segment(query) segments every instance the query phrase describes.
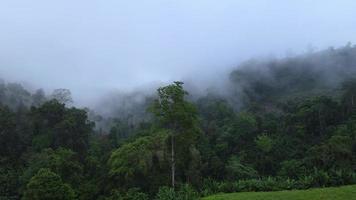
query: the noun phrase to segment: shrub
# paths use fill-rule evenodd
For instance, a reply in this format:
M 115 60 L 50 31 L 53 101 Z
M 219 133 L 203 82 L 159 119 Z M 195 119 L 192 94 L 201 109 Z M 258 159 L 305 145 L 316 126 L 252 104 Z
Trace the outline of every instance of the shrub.
M 147 200 L 149 199 L 148 195 L 142 192 L 137 188 L 131 188 L 126 192 L 120 193 L 119 191 L 113 190 L 111 196 L 106 198 L 104 199 L 106 200 Z
M 166 186 L 162 186 L 164 187 L 159 188 L 159 190 L 157 194 L 156 195 L 155 200 L 175 200 L 175 196 L 176 196 L 174 189 Z
M 158 193 L 157 194 L 155 199 L 158 200 L 195 200 L 199 199 L 199 194 L 188 184 L 185 184 L 181 185 L 178 191 L 176 191 L 172 188 L 168 187 L 165 186 L 160 188 Z
M 280 184 L 278 189 L 276 190 L 289 190 L 296 189 L 298 184 L 298 182 L 293 179 L 289 179 L 289 178 L 284 181 L 281 181 L 282 184 Z
M 340 185 L 353 184 L 355 183 L 356 179 L 355 180 L 356 175 L 354 172 L 346 170 L 333 170 L 329 172 L 330 181 L 329 179 L 329 181 L 331 186 L 336 186 Z
M 149 199 L 147 194 L 146 194 L 142 192 L 140 192 L 140 190 L 136 188 L 133 188 L 129 189 L 125 196 L 122 200 L 147 200 Z
M 299 179 L 298 180 L 296 183 L 295 189 L 308 189 L 312 187 L 313 185 L 314 180 L 312 176 L 304 176 Z
M 227 178 L 230 180 L 243 179 L 247 179 L 256 178 L 258 175 L 257 171 L 251 167 L 247 165 L 245 165 L 241 163 L 239 158 L 235 156 L 232 156 L 228 161 L 226 168 L 227 174 Z
M 324 187 L 329 185 L 329 182 L 330 178 L 327 172 L 325 172 L 325 171 L 314 168 L 314 171 L 312 175 L 311 175 L 313 178 L 313 186 L 316 187 Z
M 300 189 L 308 189 L 314 187 L 336 186 L 356 183 L 356 173 L 352 171 L 338 170 L 332 170 L 327 172 L 319 169 L 315 168 L 310 175 L 301 176 L 297 179 L 286 178 L 284 177 L 269 177 L 257 179 L 251 179 L 232 181 L 217 182 L 217 181 L 210 179 L 206 179 L 203 181 L 203 185 L 201 189 L 201 195 L 206 196 L 218 193 L 246 192 L 269 191 L 291 190 Z
M 179 191 L 177 193 L 177 199 L 180 200 L 195 200 L 199 199 L 199 194 L 191 185 L 187 184 L 182 184 L 184 185 L 180 186 Z
M 303 165 L 302 161 L 301 161 L 293 159 L 292 160 L 288 160 L 281 163 L 281 168 L 279 172 L 278 171 L 279 176 L 281 176 L 287 178 L 287 177 L 290 178 L 297 179 L 297 178 L 302 176 L 305 175 L 305 171 L 306 171 L 305 167 Z
M 217 180 L 209 179 L 205 179 L 204 178 L 202 187 L 201 191 L 201 195 L 203 196 L 207 196 L 218 193 L 219 191 L 219 182 L 215 181 Z

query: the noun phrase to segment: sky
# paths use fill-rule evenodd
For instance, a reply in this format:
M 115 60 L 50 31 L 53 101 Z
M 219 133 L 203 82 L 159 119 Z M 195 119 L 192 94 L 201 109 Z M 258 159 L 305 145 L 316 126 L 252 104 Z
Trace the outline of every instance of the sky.
M 352 0 L 267 0 L 129 0 L 14 0 L 0 0 L 0 77 L 8 81 L 17 81 L 29 84 L 35 88 L 41 87 L 48 91 L 57 88 L 69 88 L 77 102 L 88 103 L 90 99 L 96 98 L 106 91 L 115 90 L 128 90 L 158 83 L 165 83 L 175 80 L 187 80 L 203 85 L 214 84 L 226 78 L 225 74 L 240 63 L 251 58 L 271 56 L 278 57 L 302 53 L 310 49 L 319 50 L 332 46 L 336 47 L 345 45 L 347 42 L 356 43 L 356 1 Z

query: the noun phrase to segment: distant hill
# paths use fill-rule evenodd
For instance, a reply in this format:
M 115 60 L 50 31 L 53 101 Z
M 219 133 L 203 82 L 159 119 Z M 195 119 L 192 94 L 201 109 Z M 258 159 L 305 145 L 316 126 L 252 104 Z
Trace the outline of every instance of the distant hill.
M 232 86 L 232 90 L 233 98 L 239 98 L 245 103 L 250 103 L 252 102 L 266 105 L 284 100 L 288 100 L 300 97 L 316 95 L 326 95 L 333 96 L 337 95 L 342 82 L 351 78 L 356 77 L 356 47 L 348 45 L 338 49 L 330 48 L 326 50 L 283 59 L 263 60 L 251 60 L 242 64 L 235 70 L 231 72 L 230 79 Z

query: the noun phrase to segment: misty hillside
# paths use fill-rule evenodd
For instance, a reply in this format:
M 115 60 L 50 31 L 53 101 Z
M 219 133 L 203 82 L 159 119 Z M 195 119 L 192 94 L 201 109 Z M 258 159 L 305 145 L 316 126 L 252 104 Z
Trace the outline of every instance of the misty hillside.
M 280 110 L 279 106 L 285 102 L 301 99 L 312 96 L 325 95 L 334 97 L 341 94 L 342 83 L 356 76 L 356 46 L 347 45 L 336 49 L 331 47 L 325 50 L 316 52 L 311 52 L 301 55 L 277 59 L 253 59 L 246 61 L 239 65 L 225 78 L 229 80 L 228 84 L 224 84 L 224 88 L 219 88 L 225 92 L 216 93 L 215 90 L 206 89 L 206 92 L 198 92 L 193 89 L 188 89 L 190 97 L 193 101 L 198 101 L 209 96 L 213 96 L 224 99 L 236 110 L 242 110 L 247 109 L 250 105 L 257 104 L 260 109 L 269 109 Z M 150 118 L 150 115 L 146 112 L 148 107 L 154 98 L 154 89 L 140 90 L 129 92 L 115 93 L 102 97 L 89 112 L 90 119 L 96 122 L 96 129 L 102 131 L 105 135 L 109 132 L 115 121 L 122 120 L 134 126 Z M 70 91 L 66 89 L 58 89 L 47 95 L 42 89 L 31 92 L 26 90 L 26 86 L 16 83 L 8 83 L 3 80 L 0 83 L 0 102 L 14 110 L 23 107 L 37 106 L 50 99 L 57 99 L 63 103 L 69 103 L 73 102 Z
M 225 88 L 219 88 L 220 92 L 218 93 L 206 88 L 206 92 L 197 92 L 193 89 L 188 89 L 192 100 L 198 100 L 206 95 L 211 95 L 226 99 L 233 108 L 237 110 L 243 109 L 250 104 L 256 103 L 260 106 L 272 109 L 281 103 L 307 97 L 320 95 L 337 96 L 341 94 L 342 83 L 356 76 L 356 47 L 349 44 L 345 46 L 337 49 L 331 48 L 322 51 L 303 54 L 301 55 L 279 59 L 252 59 L 237 66 L 229 75 L 228 80 L 228 84 L 224 84 Z M 125 94 L 109 96 L 103 104 L 99 104 L 99 107 L 103 107 L 108 110 L 109 116 L 113 117 L 132 117 L 143 120 L 144 111 L 149 103 L 153 98 L 153 91 L 147 92 L 134 92 L 130 94 Z M 222 80 L 227 77 L 222 77 Z
M 0 200 L 193 200 L 221 198 L 239 198 L 245 194 L 252 198 L 271 191 L 271 198 L 276 199 L 280 193 L 295 194 L 302 200 L 319 200 L 326 191 L 336 191 L 333 195 L 339 197 L 343 189 L 356 186 L 356 1 L 348 0 L 329 1 L 321 0 L 307 1 L 259 0 L 237 1 L 190 0 L 168 1 L 115 0 L 97 1 L 77 0 L 45 1 L 23 1 L 1 0 L 0 8 Z M 352 199 L 353 192 L 346 191 L 344 199 Z M 318 191 L 309 198 L 303 194 L 309 191 Z
M 235 68 L 229 75 L 229 84 L 225 84 L 224 92 L 215 93 L 210 90 L 203 95 L 192 90 L 185 91 L 184 82 L 177 82 L 158 88 L 157 92 L 149 91 L 113 94 L 103 97 L 94 109 L 74 107 L 69 89 L 57 89 L 48 95 L 41 89 L 31 92 L 20 84 L 1 81 L 0 89 L 0 199 L 42 199 L 37 196 L 42 195 L 47 199 L 101 199 L 105 200 L 130 199 L 196 199 L 200 197 L 223 192 L 258 191 L 272 191 L 356 184 L 356 74 L 356 47 L 348 46 L 279 59 L 247 61 Z
M 264 61 L 258 60 L 251 60 L 244 63 L 230 74 L 230 79 L 237 95 L 242 97 L 244 102 L 249 103 L 254 102 L 264 104 L 286 100 L 292 100 L 295 98 L 299 98 L 312 95 L 329 95 L 334 96 L 338 95 L 341 88 L 341 83 L 351 78 L 354 78 L 356 73 L 356 47 L 349 45 L 338 49 L 330 48 L 326 50 L 318 52 L 305 54 L 298 56 Z

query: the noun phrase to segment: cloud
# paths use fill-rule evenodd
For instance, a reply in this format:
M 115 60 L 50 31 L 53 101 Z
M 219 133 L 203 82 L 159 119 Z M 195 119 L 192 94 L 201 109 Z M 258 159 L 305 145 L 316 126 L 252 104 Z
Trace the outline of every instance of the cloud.
M 104 1 L 71 0 L 53 1 L 38 0 L 30 1 L 15 1 L 5 0 L 0 3 L 0 76 L 7 80 L 26 81 L 37 87 L 43 87 L 47 90 L 58 88 L 71 88 L 75 101 L 84 104 L 89 104 L 99 95 L 114 89 L 128 90 L 156 82 L 166 82 L 185 79 L 203 86 L 216 83 L 223 79 L 222 74 L 242 61 L 254 57 L 272 54 L 278 57 L 285 55 L 286 51 L 303 52 L 309 44 L 322 50 L 330 45 L 341 46 L 349 41 L 356 42 L 356 22 L 355 1 L 302 1 L 290 2 L 278 0 L 272 1 L 241 1 L 229 0 L 223 1 L 201 0 L 192 1 L 188 0 L 176 1 L 150 0 L 116 1 L 112 0 Z

